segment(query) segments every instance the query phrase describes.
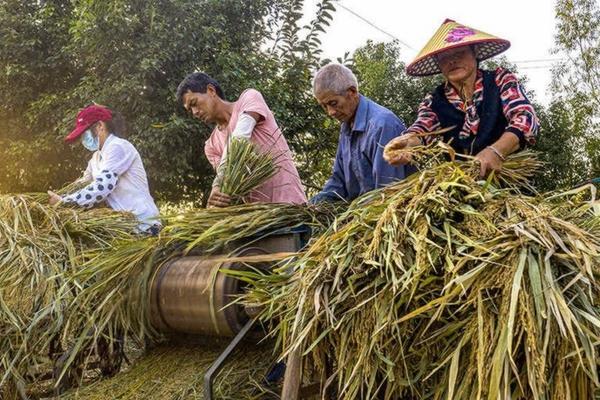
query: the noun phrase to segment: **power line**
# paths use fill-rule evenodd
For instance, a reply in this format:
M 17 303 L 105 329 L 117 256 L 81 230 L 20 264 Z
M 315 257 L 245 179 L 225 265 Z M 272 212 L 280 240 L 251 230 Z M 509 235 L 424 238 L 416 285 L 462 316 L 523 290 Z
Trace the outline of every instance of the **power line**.
M 396 40 L 401 44 L 410 49 L 414 51 L 416 51 L 414 48 L 396 36 L 380 28 L 372 22 L 368 20 L 349 8 L 345 6 L 338 1 L 336 4 L 345 10 L 363 21 L 372 27 L 390 37 Z
M 381 28 L 374 23 L 364 17 L 348 7 L 342 4 L 340 0 L 335 3 L 340 7 L 382 33 L 397 41 L 401 44 L 410 49 L 416 52 L 415 48 L 410 45 L 396 36 Z M 512 61 L 512 63 L 517 64 L 523 64 L 545 62 L 555 62 L 564 61 L 564 58 L 548 58 L 544 59 L 535 59 Z M 533 69 L 550 68 L 553 66 L 525 66 L 520 69 Z
M 520 70 L 533 69 L 550 69 L 554 67 L 553 65 L 544 65 L 540 66 L 531 66 L 519 67 Z
M 562 58 L 556 58 L 550 59 L 531 59 L 527 60 L 511 61 L 516 64 L 527 63 L 547 62 L 554 62 L 563 61 L 566 59 Z

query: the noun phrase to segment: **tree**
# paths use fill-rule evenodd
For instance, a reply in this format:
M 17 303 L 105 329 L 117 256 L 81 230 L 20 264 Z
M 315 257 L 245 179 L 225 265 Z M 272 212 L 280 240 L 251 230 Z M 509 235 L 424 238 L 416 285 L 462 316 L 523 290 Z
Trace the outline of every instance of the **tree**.
M 581 137 L 571 133 L 581 131 L 581 125 L 585 120 L 585 113 L 572 114 L 571 109 L 563 102 L 554 100 L 547 109 L 538 109 L 541 126 L 541 134 L 535 148 L 540 155 L 541 160 L 545 162 L 545 166 L 536 177 L 535 184 L 539 191 L 548 191 L 558 189 L 568 189 L 581 182 L 587 177 L 586 171 L 585 152 Z
M 597 117 L 600 110 L 600 3 L 596 0 L 557 0 L 556 7 L 556 22 L 555 47 L 554 52 L 566 58 L 566 60 L 558 64 L 554 71 L 554 81 L 556 90 L 572 96 L 577 95 L 581 96 Z
M 357 49 L 353 56 L 353 63 L 352 67 L 355 71 L 359 80 L 360 91 L 378 103 L 388 108 L 400 117 L 408 127 L 416 119 L 418 106 L 427 93 L 431 92 L 441 81 L 440 76 L 428 77 L 412 77 L 406 74 L 405 70 L 406 66 L 400 59 L 400 49 L 398 42 L 376 43 L 369 40 L 363 47 Z
M 182 119 L 174 99 L 175 87 L 187 73 L 199 69 L 218 76 L 224 87 L 235 93 L 244 87 L 248 75 L 260 75 L 260 46 L 270 37 L 265 21 L 276 1 L 262 0 L 246 3 L 232 0 L 180 1 L 156 0 L 85 0 L 73 2 L 4 0 L 0 7 L 0 24 L 3 28 L 2 53 L 7 55 L 0 62 L 5 78 L 0 83 L 0 92 L 3 96 L 0 121 L 8 121 L 0 132 L 2 145 L 1 161 L 14 168 L 4 168 L 0 191 L 43 190 L 49 186 L 59 186 L 78 176 L 88 155 L 77 146 L 74 150 L 62 144 L 62 138 L 71 128 L 78 109 L 92 100 L 121 111 L 128 122 L 131 139 L 142 153 L 153 188 L 160 198 L 197 198 L 210 181 L 208 165 L 202 155 L 202 143 L 208 132 L 207 127 L 193 121 Z
M 558 110 L 570 121 L 578 121 L 571 125 L 567 140 L 577 144 L 571 156 L 579 160 L 576 164 L 580 171 L 568 171 L 567 176 L 580 175 L 587 178 L 600 176 L 600 4 L 595 0 L 556 0 L 556 17 L 555 52 L 566 59 L 557 64 L 553 70 L 553 104 L 561 104 Z
M 66 87 L 72 86 L 82 77 L 68 55 L 62 50 L 69 40 L 68 34 L 69 22 L 73 7 L 70 2 L 47 0 L 42 7 L 38 1 L 4 0 L 0 2 L 0 72 L 0 185 L 0 191 L 28 191 L 48 187 L 52 181 L 68 173 L 70 166 L 63 163 L 64 159 L 76 159 L 77 155 L 57 142 L 51 133 L 51 126 L 61 120 L 64 109 L 47 110 L 43 119 L 38 114 L 44 106 L 36 102 L 45 93 L 59 97 Z
M 292 0 L 285 3 L 286 7 L 281 12 L 279 20 L 281 24 L 275 36 L 273 48 L 269 54 L 273 62 L 271 71 L 260 87 L 294 153 L 299 173 L 309 195 L 316 194 L 323 186 L 330 174 L 337 146 L 339 128 L 337 123 L 326 115 L 313 97 L 312 88 L 312 78 L 317 69 L 329 60 L 321 60 L 321 43 L 318 35 L 324 32 L 330 23 L 335 8 L 333 0 L 322 0 L 319 4 L 316 15 L 308 25 L 301 27 L 299 23 L 302 13 L 302 0 Z
M 77 110 L 93 101 L 120 111 L 128 123 L 128 139 L 134 143 L 142 155 L 154 195 L 160 200 L 201 202 L 209 188 L 214 173 L 203 155 L 203 143 L 210 133 L 210 127 L 188 117 L 175 101 L 174 94 L 178 83 L 190 72 L 201 70 L 215 77 L 224 88 L 227 99 L 234 101 L 245 88 L 254 87 L 263 91 L 296 155 L 301 175 L 315 190 L 326 179 L 320 169 L 332 151 L 331 124 L 312 97 L 310 83 L 313 72 L 321 62 L 319 34 L 325 31 L 334 11 L 333 0 L 321 0 L 316 16 L 306 27 L 300 24 L 302 0 L 260 0 L 249 2 L 229 0 L 80 0 L 69 2 L 54 0 L 0 0 L 0 49 L 3 55 L 0 63 L 0 162 L 3 167 L 0 176 L 0 192 L 40 191 L 52 187 L 59 187 L 79 176 L 89 155 L 79 146 L 66 146 L 61 139 L 71 129 Z

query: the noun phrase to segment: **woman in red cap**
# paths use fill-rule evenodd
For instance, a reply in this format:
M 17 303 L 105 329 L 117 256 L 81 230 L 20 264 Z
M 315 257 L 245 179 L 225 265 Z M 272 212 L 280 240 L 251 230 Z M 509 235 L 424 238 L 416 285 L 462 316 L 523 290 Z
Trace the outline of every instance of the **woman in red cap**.
M 65 142 L 73 142 L 79 138 L 85 148 L 93 153 L 82 180 L 91 183 L 83 189 L 62 197 L 52 192 L 48 192 L 50 196 L 50 204 L 56 204 L 60 202 L 79 206 L 86 209 L 105 202 L 114 210 L 130 212 L 134 214 L 140 222 L 139 230 L 153 234 L 157 234 L 161 224 L 158 219 L 159 212 L 149 191 L 147 176 L 140 155 L 130 142 L 117 136 L 121 133 L 121 127 L 116 122 L 112 112 L 109 108 L 93 104 L 78 112 L 75 129 L 65 138 Z
M 391 165 L 403 165 L 412 161 L 408 155 L 394 155 L 393 150 L 428 143 L 439 138 L 433 135 L 429 136 L 415 135 L 448 128 L 441 138 L 451 145 L 458 154 L 474 155 L 480 163 L 482 177 L 501 169 L 506 156 L 530 144 L 534 144 L 539 125 L 535 111 L 525 94 L 515 75 L 500 67 L 493 71 L 479 70 L 479 62 L 507 50 L 510 46 L 509 42 L 450 20 L 446 20 L 412 63 L 407 66 L 407 74 L 415 76 L 424 76 L 442 73 L 446 81 L 425 98 L 419 107 L 417 120 L 399 137 L 389 142 L 383 155 Z

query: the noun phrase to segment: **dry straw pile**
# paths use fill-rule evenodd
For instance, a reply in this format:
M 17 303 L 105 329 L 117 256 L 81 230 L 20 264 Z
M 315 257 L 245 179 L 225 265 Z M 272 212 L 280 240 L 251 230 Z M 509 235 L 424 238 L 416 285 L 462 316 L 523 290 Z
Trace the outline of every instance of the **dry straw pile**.
M 307 225 L 317 230 L 322 229 L 333 216 L 333 209 L 279 204 L 252 204 L 232 206 L 225 209 L 195 209 L 181 214 L 163 217 L 165 227 L 157 238 L 134 234 L 137 223 L 132 216 L 103 209 L 88 211 L 46 205 L 47 196 L 40 194 L 27 195 L 0 195 L 0 399 L 27 398 L 31 383 L 48 377 L 48 372 L 55 369 L 56 378 L 76 384 L 81 381 L 85 368 L 97 368 L 110 373 L 118 371 L 123 340 L 131 340 L 141 347 L 146 339 L 161 337 L 150 325 L 148 295 L 154 273 L 165 261 L 192 251 L 214 254 L 229 249 L 240 240 L 263 235 L 270 230 Z M 271 176 L 275 166 L 272 158 L 258 154 L 252 146 L 243 144 L 232 149 L 238 161 L 258 174 L 248 174 L 246 169 L 229 166 L 228 185 L 238 191 L 229 192 L 240 199 Z
M 591 399 L 598 382 L 596 349 L 600 339 L 599 285 L 600 261 L 600 208 L 591 185 L 570 192 L 541 195 L 518 191 L 539 165 L 529 153 L 521 153 L 508 160 L 502 173 L 484 182 L 478 181 L 478 167 L 473 160 L 451 162 L 439 156 L 448 149 L 434 147 L 416 154 L 416 162 L 438 159 L 432 166 L 404 181 L 358 198 L 301 257 L 288 261 L 277 275 L 261 277 L 245 275 L 257 285 L 247 300 L 264 304 L 263 318 L 274 322 L 273 333 L 280 339 L 284 355 L 300 348 L 305 356 L 305 370 L 324 372 L 324 383 L 339 399 Z
M 147 338 L 160 337 L 149 324 L 149 288 L 154 273 L 162 263 L 193 250 L 209 254 L 220 252 L 228 245 L 244 238 L 263 235 L 270 229 L 307 225 L 320 230 L 332 216 L 331 209 L 277 204 L 255 204 L 235 206 L 224 209 L 199 209 L 165 219 L 166 226 L 158 237 L 142 237 L 134 235 L 135 220 L 129 216 L 104 209 L 81 212 L 69 209 L 48 207 L 26 196 L 0 196 L 0 333 L 0 368 L 4 398 L 15 394 L 26 395 L 28 385 L 53 368 L 55 360 L 62 356 L 61 376 L 71 378 L 72 369 L 100 360 L 109 365 L 124 337 L 141 344 Z
M 82 213 L 69 209 L 56 209 L 40 203 L 31 196 L 20 195 L 15 196 L 3 195 L 0 199 L 0 363 L 1 383 L 12 383 L 3 387 L 4 398 L 8 398 L 8 390 L 25 395 L 27 382 L 35 380 L 51 367 L 53 357 L 62 350 L 72 328 L 65 325 L 65 317 L 69 315 L 75 297 L 80 293 L 81 287 L 71 280 L 71 276 L 82 264 L 81 254 L 92 247 L 98 251 L 108 251 L 115 240 L 125 240 L 131 237 L 131 233 L 137 223 L 131 216 L 100 209 Z

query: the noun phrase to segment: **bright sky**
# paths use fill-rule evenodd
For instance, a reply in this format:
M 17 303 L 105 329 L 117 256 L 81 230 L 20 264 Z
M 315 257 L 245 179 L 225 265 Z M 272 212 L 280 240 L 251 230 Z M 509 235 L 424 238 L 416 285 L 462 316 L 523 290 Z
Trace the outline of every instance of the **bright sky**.
M 340 0 L 331 25 L 325 34 L 320 35 L 323 45 L 324 56 L 333 59 L 340 57 L 347 51 L 351 52 L 360 47 L 369 39 L 378 42 L 393 40 L 390 34 L 413 49 L 401 44 L 401 59 L 409 63 L 447 17 L 460 23 L 509 40 L 513 46 L 504 53 L 510 61 L 516 63 L 521 74 L 526 74 L 530 80 L 526 89 L 535 91 L 536 99 L 545 105 L 550 99 L 547 89 L 551 79 L 550 67 L 553 60 L 561 57 L 550 53 L 554 40 L 554 0 L 548 0 L 410 0 Z M 313 17 L 319 0 L 306 0 L 304 6 L 304 16 Z M 352 13 L 356 13 L 390 35 L 385 34 Z

